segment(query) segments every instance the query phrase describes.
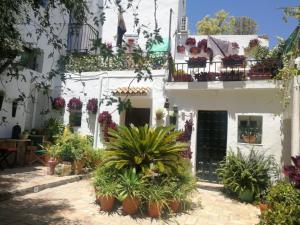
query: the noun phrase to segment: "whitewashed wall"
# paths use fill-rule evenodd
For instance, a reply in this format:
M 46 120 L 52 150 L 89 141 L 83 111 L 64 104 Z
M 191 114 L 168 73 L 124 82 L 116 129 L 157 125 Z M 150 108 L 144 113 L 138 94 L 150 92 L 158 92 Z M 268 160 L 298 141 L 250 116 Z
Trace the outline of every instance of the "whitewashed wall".
M 284 136 L 282 120 L 283 114 L 281 107 L 276 95 L 277 93 L 277 89 L 265 89 L 245 90 L 223 90 L 207 91 L 203 90 L 183 91 L 167 91 L 167 95 L 170 99 L 171 105 L 175 104 L 178 105 L 179 111 L 179 127 L 183 127 L 185 120 L 190 118 L 191 114 L 195 125 L 194 126 L 191 143 L 191 147 L 193 152 L 193 162 L 195 165 L 197 151 L 196 147 L 197 143 L 197 118 L 198 110 L 227 111 L 228 115 L 227 149 L 231 149 L 235 152 L 238 146 L 242 151 L 246 152 L 253 147 L 267 153 L 275 156 L 277 162 L 282 163 L 284 159 L 282 154 L 288 154 L 289 149 L 283 149 L 283 142 L 290 138 L 289 136 Z M 237 144 L 238 130 L 238 115 L 256 115 L 263 116 L 263 125 L 262 144 L 260 145 L 242 144 Z

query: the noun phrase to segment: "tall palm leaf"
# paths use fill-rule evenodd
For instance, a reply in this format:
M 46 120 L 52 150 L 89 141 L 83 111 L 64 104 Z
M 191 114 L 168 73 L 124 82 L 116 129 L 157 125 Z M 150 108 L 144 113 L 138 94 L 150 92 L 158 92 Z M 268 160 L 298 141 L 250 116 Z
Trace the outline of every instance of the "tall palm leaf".
M 107 145 L 107 149 L 104 154 L 104 164 L 118 169 L 135 167 L 139 171 L 146 172 L 155 171 L 168 174 L 182 169 L 185 160 L 180 156 L 180 152 L 185 151 L 187 147 L 186 143 L 181 143 L 176 141 L 181 132 L 177 131 L 174 131 L 174 127 L 161 127 L 151 128 L 147 125 L 138 128 L 133 126 L 130 127 L 120 126 L 117 131 L 112 130 L 109 132 L 110 140 Z

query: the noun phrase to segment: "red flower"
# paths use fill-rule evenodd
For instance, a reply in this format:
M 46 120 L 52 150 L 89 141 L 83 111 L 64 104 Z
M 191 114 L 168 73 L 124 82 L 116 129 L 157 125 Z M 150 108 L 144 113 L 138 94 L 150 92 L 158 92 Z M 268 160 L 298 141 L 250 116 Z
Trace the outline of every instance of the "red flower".
M 299 156 L 293 157 L 291 157 L 294 165 L 285 165 L 283 168 L 283 172 L 285 176 L 289 178 L 289 180 L 293 183 L 296 188 L 300 188 L 300 154 Z
M 92 113 L 96 114 L 98 109 L 98 99 L 94 98 L 90 99 L 89 98 L 87 105 L 87 110 Z
M 186 44 L 186 45 L 193 46 L 197 43 L 196 42 L 195 38 L 193 38 L 189 37 L 188 39 L 187 37 Z
M 177 52 L 180 53 L 184 53 L 185 51 L 185 47 L 182 45 L 178 45 L 177 48 Z
M 75 97 L 71 98 L 73 99 L 69 99 L 71 100 L 69 101 L 67 106 L 69 110 L 80 110 L 82 109 L 82 105 L 83 105 L 80 99 Z
M 57 110 L 63 109 L 65 106 L 65 102 L 64 98 L 63 98 L 59 96 L 60 97 L 54 98 L 54 99 L 52 103 L 53 108 Z
M 198 42 L 198 48 L 203 49 L 203 50 L 207 49 L 207 39 L 202 39 L 202 40 Z

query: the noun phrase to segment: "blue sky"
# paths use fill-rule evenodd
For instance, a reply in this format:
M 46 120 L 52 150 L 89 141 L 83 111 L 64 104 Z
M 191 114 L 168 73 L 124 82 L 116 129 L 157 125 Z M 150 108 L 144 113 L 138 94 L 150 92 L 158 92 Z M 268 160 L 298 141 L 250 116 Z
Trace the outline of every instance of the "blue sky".
M 196 33 L 196 22 L 206 15 L 212 15 L 216 12 L 222 9 L 228 12 L 233 16 L 248 16 L 254 19 L 258 24 L 258 34 L 267 34 L 270 39 L 270 45 L 273 46 L 276 44 L 276 37 L 279 36 L 285 38 L 289 36 L 289 35 L 297 25 L 297 20 L 293 19 L 289 19 L 288 23 L 285 23 L 282 19 L 283 15 L 282 10 L 278 9 L 278 8 L 286 6 L 295 6 L 300 4 L 300 0 L 187 0 L 187 11 L 189 19 L 189 27 L 192 33 Z

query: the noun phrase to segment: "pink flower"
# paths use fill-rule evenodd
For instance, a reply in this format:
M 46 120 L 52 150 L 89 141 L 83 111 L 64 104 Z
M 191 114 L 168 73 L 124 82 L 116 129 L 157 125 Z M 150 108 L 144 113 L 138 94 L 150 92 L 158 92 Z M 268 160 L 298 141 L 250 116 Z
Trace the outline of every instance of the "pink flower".
M 94 98 L 90 99 L 89 98 L 87 105 L 87 110 L 92 113 L 96 114 L 98 109 L 98 99 Z
M 82 108 L 82 103 L 80 99 L 75 97 L 71 98 L 73 99 L 69 99 L 71 100 L 69 101 L 67 106 L 69 110 L 81 110 Z
M 64 98 L 63 98 L 60 96 L 56 98 L 55 97 L 52 103 L 53 108 L 57 110 L 63 109 L 65 106 L 65 102 Z

